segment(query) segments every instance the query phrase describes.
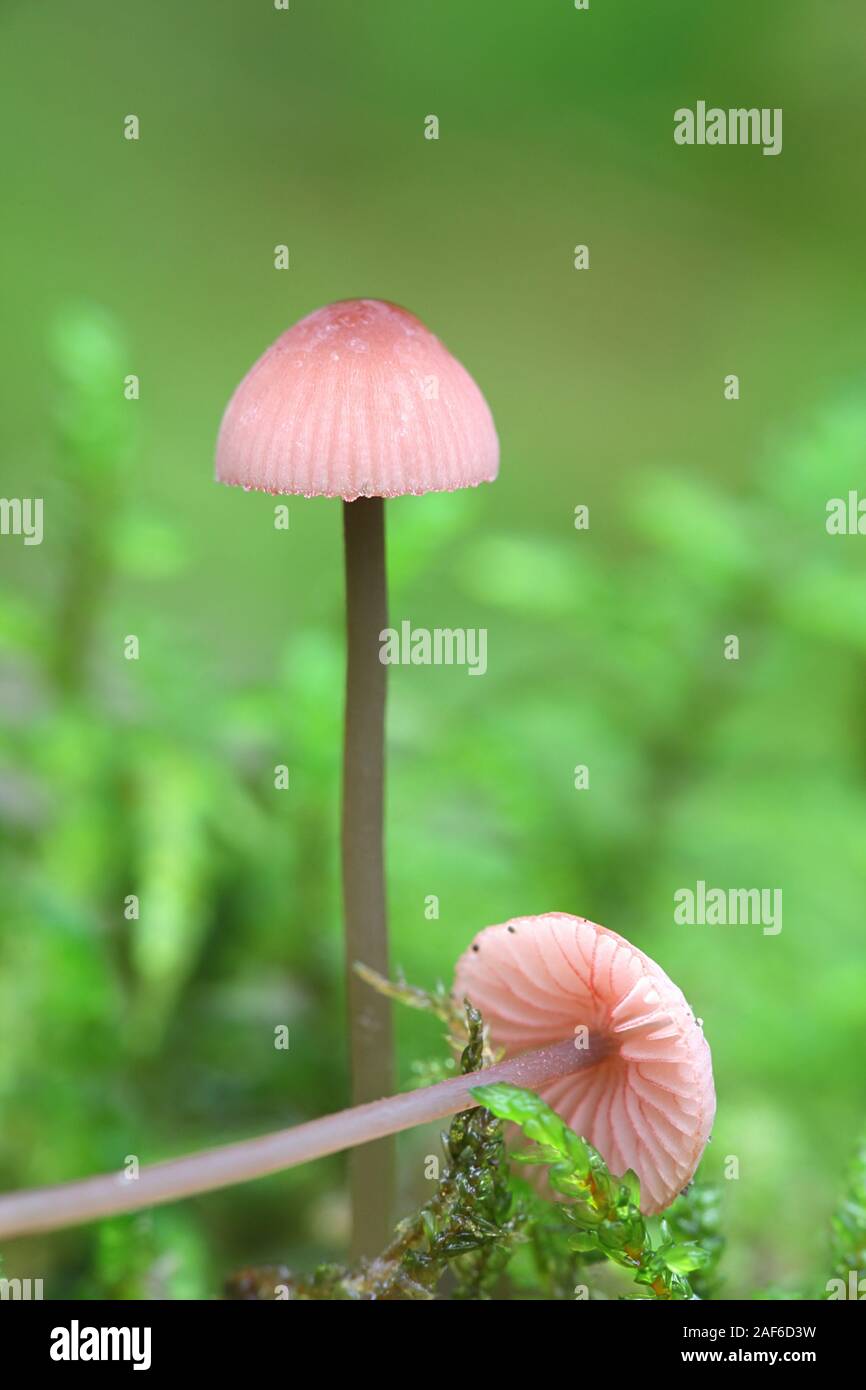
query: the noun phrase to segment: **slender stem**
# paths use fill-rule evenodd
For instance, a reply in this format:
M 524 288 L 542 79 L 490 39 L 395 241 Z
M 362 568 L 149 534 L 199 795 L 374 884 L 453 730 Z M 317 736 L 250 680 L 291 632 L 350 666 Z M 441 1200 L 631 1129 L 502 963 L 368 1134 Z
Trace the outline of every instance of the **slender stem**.
M 387 625 L 387 610 L 383 498 L 361 498 L 344 504 L 347 626 L 347 668 L 342 820 L 342 858 L 352 1103 L 360 1106 L 394 1089 L 392 1001 L 371 992 L 353 970 L 357 960 L 387 976 L 389 970 L 383 845 L 386 667 L 379 661 L 380 633 Z M 353 1224 L 352 1257 L 374 1254 L 384 1243 L 392 1228 L 394 1181 L 394 1144 L 390 1138 L 350 1154 L 349 1177 Z
M 470 1089 L 480 1082 L 506 1081 L 532 1089 L 596 1063 L 604 1053 L 603 1045 L 580 1051 L 572 1038 L 494 1065 L 479 1072 L 454 1077 L 427 1088 L 391 1096 L 284 1130 L 140 1168 L 137 1179 L 117 1172 L 55 1186 L 22 1191 L 0 1196 L 0 1238 L 9 1238 L 68 1227 L 120 1213 L 153 1206 L 258 1178 L 358 1145 L 377 1147 L 373 1142 L 419 1124 L 439 1119 L 475 1105 Z

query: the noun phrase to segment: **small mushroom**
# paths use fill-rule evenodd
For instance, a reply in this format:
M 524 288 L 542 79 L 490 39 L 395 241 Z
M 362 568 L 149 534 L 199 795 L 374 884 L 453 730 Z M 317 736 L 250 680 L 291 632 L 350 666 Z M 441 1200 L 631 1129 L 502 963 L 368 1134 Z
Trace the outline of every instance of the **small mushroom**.
M 585 919 L 553 912 L 488 927 L 480 933 L 456 965 L 455 996 L 469 998 L 485 1017 L 492 1039 L 510 1058 L 574 1035 L 576 1048 L 587 1043 L 598 1060 L 588 1067 L 542 1085 L 538 1092 L 576 1132 L 597 1148 L 613 1172 L 636 1171 L 641 1183 L 641 1209 L 648 1215 L 668 1207 L 694 1174 L 708 1138 L 716 1107 L 710 1053 L 700 1026 L 683 995 L 657 964 L 618 934 Z
M 499 459 L 498 440 L 490 411 L 474 379 L 425 325 L 409 311 L 386 301 L 359 299 L 336 302 L 314 311 L 284 332 L 252 367 L 233 394 L 222 420 L 217 449 L 216 475 L 219 481 L 269 493 L 342 498 L 344 502 L 459 489 L 496 479 Z
M 490 410 L 470 374 L 413 314 L 389 302 L 360 299 L 338 302 L 315 311 L 284 332 L 251 368 L 230 399 L 220 427 L 216 461 L 217 481 L 275 494 L 335 497 L 343 499 L 347 624 L 347 663 L 342 822 L 343 893 L 353 1102 L 366 1103 L 393 1090 L 391 1003 L 383 996 L 368 997 L 352 966 L 357 961 L 388 974 L 383 842 L 385 666 L 380 659 L 382 635 L 387 626 L 384 498 L 474 486 L 496 478 L 500 453 Z M 355 1254 L 370 1254 L 381 1247 L 390 1229 L 393 1157 L 391 1141 L 353 1153 L 350 1166 Z
M 135 1183 L 119 1182 L 115 1172 L 55 1186 L 0 1195 L 0 1239 L 56 1229 L 124 1211 L 132 1211 L 246 1181 L 357 1146 L 370 1150 L 384 1137 L 474 1106 L 476 1082 L 504 1082 L 536 1091 L 601 1152 L 614 1171 L 632 1168 L 641 1179 L 641 1208 L 648 1214 L 667 1206 L 692 1177 L 707 1138 L 715 1107 L 709 1049 L 682 995 L 658 966 L 616 933 L 566 913 L 521 918 L 482 931 L 458 963 L 455 989 L 461 999 L 468 995 L 486 1013 L 494 1039 L 506 1049 L 506 1059 L 484 1069 L 364 1104 L 281 1131 L 142 1167 Z

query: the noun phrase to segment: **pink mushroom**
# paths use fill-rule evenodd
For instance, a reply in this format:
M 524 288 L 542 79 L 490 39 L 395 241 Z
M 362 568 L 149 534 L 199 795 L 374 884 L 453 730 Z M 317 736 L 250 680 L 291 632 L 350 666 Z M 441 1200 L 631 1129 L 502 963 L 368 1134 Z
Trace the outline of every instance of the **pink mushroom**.
M 707 1138 L 715 1107 L 709 1049 L 680 991 L 650 959 L 611 930 L 563 913 L 516 919 L 482 931 L 458 963 L 455 990 L 484 1010 L 494 1039 L 504 1046 L 508 1057 L 486 1069 L 364 1104 L 278 1132 L 142 1167 L 134 1184 L 112 1173 L 51 1187 L 0 1195 L 0 1237 L 6 1239 L 151 1206 L 255 1178 L 355 1146 L 373 1151 L 381 1138 L 475 1105 L 476 1083 L 505 1082 L 539 1092 L 580 1133 L 596 1146 L 619 1177 L 631 1167 L 641 1179 L 643 1212 L 652 1213 L 666 1206 L 693 1174 Z
M 406 309 L 384 301 L 361 299 L 333 303 L 310 314 L 284 332 L 252 367 L 233 394 L 222 421 L 217 448 L 216 474 L 219 481 L 277 494 L 338 497 L 346 501 L 453 490 L 493 480 L 498 475 L 499 445 L 490 410 L 472 377 L 425 325 Z
M 363 1104 L 393 1090 L 391 1003 L 383 996 L 370 997 L 352 968 L 356 960 L 388 974 L 383 841 L 385 667 L 379 658 L 387 616 L 383 498 L 452 490 L 495 479 L 498 469 L 498 441 L 490 411 L 475 381 L 434 335 L 411 313 L 388 302 L 362 299 L 335 303 L 315 311 L 282 334 L 246 374 L 229 402 L 219 433 L 215 471 L 218 481 L 270 493 L 343 498 L 348 648 L 343 786 L 342 850 L 347 979 L 353 1102 Z M 393 1157 L 391 1141 L 354 1152 L 350 1161 L 355 1254 L 370 1254 L 379 1249 L 390 1231 Z
M 700 1025 L 682 994 L 657 964 L 618 934 L 585 919 L 559 913 L 520 918 L 481 930 L 457 964 L 454 989 L 457 999 L 468 997 L 484 1016 L 493 1041 L 512 1057 L 574 1035 L 576 1048 L 587 1042 L 597 1062 L 540 1086 L 539 1093 L 575 1131 L 596 1147 L 614 1173 L 634 1169 L 641 1181 L 641 1209 L 648 1215 L 668 1206 L 694 1174 L 708 1138 L 716 1107 L 710 1053 Z

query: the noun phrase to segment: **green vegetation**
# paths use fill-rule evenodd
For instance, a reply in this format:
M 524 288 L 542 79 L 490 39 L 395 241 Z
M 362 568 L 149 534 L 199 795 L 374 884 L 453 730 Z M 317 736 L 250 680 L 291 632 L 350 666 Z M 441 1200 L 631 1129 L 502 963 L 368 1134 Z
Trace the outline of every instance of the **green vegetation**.
M 444 972 L 477 926 L 524 908 L 573 907 L 615 924 L 663 960 L 705 1018 L 722 1098 L 717 1136 L 703 1167 L 716 1187 L 725 1154 L 742 1155 L 743 1177 L 726 1191 L 735 1286 L 803 1282 L 820 1258 L 820 1242 L 793 1218 L 802 1192 L 829 1218 L 833 1176 L 855 1123 L 853 1032 L 864 1006 L 859 929 L 845 905 L 855 901 L 863 772 L 849 756 L 863 657 L 856 555 L 820 534 L 820 497 L 850 476 L 866 421 L 866 406 L 853 401 L 829 413 L 767 465 L 749 496 L 734 499 L 693 478 L 649 474 L 631 509 L 640 542 L 631 560 L 604 567 L 599 551 L 509 531 L 467 536 L 477 499 L 431 497 L 395 525 L 390 557 L 402 603 L 452 565 L 465 600 L 486 614 L 500 658 L 482 697 L 497 718 L 472 716 L 473 683 L 435 671 L 429 685 L 397 679 L 391 708 L 393 803 L 412 812 L 392 817 L 391 884 L 396 951 L 416 976 Z M 183 639 L 158 601 L 130 598 L 165 575 L 188 571 L 191 542 L 131 497 L 129 461 L 139 446 L 113 395 L 121 341 L 104 316 L 82 308 L 65 317 L 55 334 L 60 486 L 84 502 L 51 546 L 52 588 L 6 591 L 0 612 L 5 680 L 2 871 L 9 919 L 2 939 L 0 1002 L 9 1039 L 0 1061 L 3 1186 L 34 1184 L 117 1167 L 129 1153 L 144 1161 L 335 1109 L 345 1100 L 334 845 L 340 706 L 339 631 L 303 624 L 280 636 L 269 679 L 216 681 L 208 651 Z M 152 1288 L 154 1268 L 171 1271 L 166 1287 L 209 1292 L 214 1268 L 236 1266 L 277 1241 L 303 1269 L 342 1227 L 339 1159 L 198 1204 L 38 1244 L 39 1257 L 63 1292 Z M 749 928 L 671 930 L 672 890 L 691 876 L 785 886 L 785 930 L 775 939 Z M 763 1229 L 777 1165 L 786 1169 L 779 1254 L 748 1255 Z M 429 1047 L 421 1010 L 401 1038 L 414 1081 L 443 1075 L 443 1063 L 417 1064 Z M 544 651 L 566 652 L 572 631 L 579 631 L 581 679 L 550 678 Z M 594 749 L 592 811 L 570 787 L 569 758 Z M 736 672 L 718 657 L 720 633 L 739 629 L 750 653 Z M 284 761 L 295 770 L 291 795 L 275 794 L 270 769 Z M 571 1263 L 558 1246 L 546 1255 L 550 1290 Z M 813 1162 L 814 1125 L 839 1136 Z M 290 1051 L 274 1051 L 275 1025 L 290 1026 Z M 426 892 L 438 888 L 441 917 L 425 917 Z M 128 633 L 140 636 L 139 661 L 123 660 Z M 677 1229 L 678 1245 L 706 1236 L 700 1227 Z M 403 1162 L 417 1163 L 417 1140 L 407 1139 Z M 687 1273 L 666 1267 L 672 1293 Z M 808 1165 L 827 1176 L 815 1191 Z
M 720 1229 L 720 1189 L 692 1182 L 661 1218 L 646 1219 L 639 1210 L 640 1184 L 636 1174 L 612 1175 L 597 1150 L 572 1131 L 538 1095 L 508 1083 L 479 1084 L 472 1092 L 479 1105 L 455 1116 L 442 1140 L 447 1162 L 434 1194 L 414 1216 L 403 1219 L 383 1254 L 352 1269 L 332 1264 L 321 1265 L 309 1276 L 298 1275 L 284 1265 L 243 1269 L 226 1282 L 227 1297 L 245 1300 L 375 1300 L 529 1298 L 585 1301 L 600 1297 L 652 1300 L 686 1300 L 718 1297 L 722 1284 L 719 1265 L 726 1244 Z M 361 972 L 375 987 L 414 1008 L 431 1013 L 445 1023 L 452 1046 L 460 1049 L 461 1072 L 473 1072 L 495 1061 L 480 1013 L 467 1003 L 464 1016 L 440 990 L 429 993 L 400 981 L 392 985 L 369 971 Z M 859 1150 L 852 1164 L 850 1188 L 832 1221 L 835 1274 L 814 1296 L 852 1297 L 851 1273 L 863 1270 L 866 1211 L 863 1204 L 864 1154 Z M 509 1164 L 536 1164 L 548 1170 L 546 1196 L 509 1172 Z M 502 1121 L 518 1127 L 534 1147 L 529 1151 L 505 1151 Z M 635 1294 L 601 1277 L 606 1262 L 641 1289 Z M 755 1298 L 786 1297 L 784 1290 L 755 1290 Z
M 705 1024 L 721 1104 L 697 1184 L 666 1216 L 671 1240 L 725 1256 L 681 1275 L 701 1297 L 824 1291 L 825 1275 L 863 1267 L 856 1186 L 827 1249 L 841 1178 L 863 1123 L 866 539 L 826 534 L 826 502 L 863 486 L 863 186 L 851 177 L 863 83 L 859 6 L 817 23 L 813 4 L 696 6 L 512 6 L 444 0 L 426 9 L 422 41 L 403 0 L 293 5 L 287 14 L 230 0 L 150 1 L 131 41 L 123 6 L 87 0 L 74 6 L 3 6 L 4 200 L 3 496 L 45 498 L 43 545 L 0 544 L 0 1190 L 61 1181 L 266 1132 L 348 1103 L 337 847 L 343 660 L 340 507 L 291 498 L 289 531 L 274 528 L 273 500 L 212 484 L 213 444 L 227 395 L 267 342 L 304 313 L 337 297 L 371 293 L 407 304 L 463 359 L 489 397 L 504 448 L 500 481 L 471 492 L 397 500 L 387 509 L 392 622 L 488 629 L 488 674 L 477 680 L 454 668 L 393 668 L 388 707 L 388 884 L 394 968 L 432 988 L 482 926 L 525 912 L 571 911 L 611 926 L 661 963 Z M 339 1157 L 170 1208 L 4 1247 L 4 1275 L 44 1277 L 46 1297 L 214 1297 L 234 1270 L 279 1261 L 299 1274 L 346 1260 L 345 1158 Z M 517 1178 L 509 1211 L 533 1211 L 503 1278 L 533 1298 L 637 1291 L 628 1271 L 568 1245 L 568 1222 Z M 697 53 L 711 100 L 751 101 L 774 74 L 784 88 L 785 152 L 675 148 L 671 115 L 693 89 Z M 675 925 L 672 895 L 697 882 L 783 890 L 783 931 Z M 448 1074 L 435 1017 L 418 1009 L 399 1013 L 399 1077 L 404 1086 Z M 427 1130 L 400 1137 L 401 1212 L 420 1211 L 434 1194 L 424 1163 L 439 1141 Z M 290 244 L 292 270 L 273 270 L 273 246 Z M 122 139 L 128 110 L 141 115 L 141 141 Z M 573 270 L 575 242 L 590 244 L 591 269 Z M 725 373 L 740 374 L 741 400 L 723 400 Z M 422 139 L 428 110 L 443 123 L 439 142 Z M 722 659 L 727 634 L 740 636 L 740 660 Z M 291 769 L 290 790 L 274 790 L 275 765 Z M 575 790 L 575 766 L 589 767 L 590 791 Z M 589 506 L 589 530 L 573 529 L 577 505 Z M 128 374 L 140 376 L 140 399 L 123 395 Z M 436 1288 L 453 1290 L 455 1259 Z

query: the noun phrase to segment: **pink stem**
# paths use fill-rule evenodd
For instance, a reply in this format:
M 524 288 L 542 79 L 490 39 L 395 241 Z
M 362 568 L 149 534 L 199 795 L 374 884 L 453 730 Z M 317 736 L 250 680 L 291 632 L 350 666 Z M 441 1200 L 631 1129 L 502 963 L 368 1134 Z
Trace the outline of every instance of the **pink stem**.
M 475 1105 L 470 1089 L 480 1084 L 508 1082 L 531 1089 L 596 1063 L 601 1055 L 599 1048 L 579 1050 L 573 1038 L 507 1060 L 481 1071 L 451 1078 L 435 1085 L 360 1105 L 278 1132 L 214 1148 L 141 1168 L 136 1179 L 117 1172 L 55 1186 L 21 1191 L 0 1197 L 0 1237 L 7 1238 L 68 1227 L 118 1213 L 149 1207 L 267 1175 L 446 1116 Z

